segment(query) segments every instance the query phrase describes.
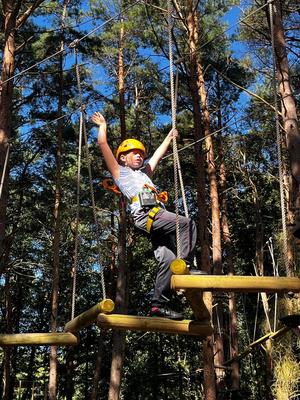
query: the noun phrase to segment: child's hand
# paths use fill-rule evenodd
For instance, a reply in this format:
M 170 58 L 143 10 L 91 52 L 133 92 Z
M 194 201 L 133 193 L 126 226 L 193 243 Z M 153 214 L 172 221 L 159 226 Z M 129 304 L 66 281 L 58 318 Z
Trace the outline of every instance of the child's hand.
M 103 124 L 105 124 L 106 127 L 106 121 L 103 115 L 99 112 L 95 112 L 91 119 L 92 119 L 93 122 L 99 126 Z
M 169 139 L 177 138 L 179 134 L 178 135 L 178 131 L 175 127 L 174 129 L 171 129 L 167 136 Z
M 107 132 L 106 134 L 107 126 L 106 121 L 103 115 L 99 112 L 95 112 L 91 119 L 92 119 L 93 122 L 99 126 L 98 137 L 98 143 L 99 145 L 104 144 L 106 144 L 107 140 Z

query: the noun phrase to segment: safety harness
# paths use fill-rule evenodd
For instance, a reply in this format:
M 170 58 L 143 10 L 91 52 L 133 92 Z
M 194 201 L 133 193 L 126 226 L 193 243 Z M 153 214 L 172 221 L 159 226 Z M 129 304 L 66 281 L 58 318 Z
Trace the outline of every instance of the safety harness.
M 160 203 L 164 203 L 168 201 L 168 194 L 166 191 L 160 192 L 154 187 L 147 184 L 144 184 L 142 191 L 136 196 L 131 199 L 131 203 L 134 203 L 138 201 L 141 207 L 144 208 L 152 207 L 148 214 L 148 218 L 146 224 L 146 229 L 149 234 L 152 228 L 153 223 L 155 219 L 156 214 L 158 213 L 161 208 L 158 204 Z
M 146 224 L 146 229 L 149 234 L 152 228 L 153 223 L 156 215 L 161 208 L 158 204 L 161 203 L 166 203 L 168 200 L 168 193 L 165 191 L 160 192 L 154 187 L 148 184 L 144 184 L 142 191 L 131 199 L 131 203 L 139 202 L 139 203 L 142 208 L 146 208 L 151 207 L 151 208 L 148 214 L 148 218 Z M 112 179 L 106 178 L 99 184 L 105 189 L 111 191 L 119 196 L 121 193 L 119 189 Z

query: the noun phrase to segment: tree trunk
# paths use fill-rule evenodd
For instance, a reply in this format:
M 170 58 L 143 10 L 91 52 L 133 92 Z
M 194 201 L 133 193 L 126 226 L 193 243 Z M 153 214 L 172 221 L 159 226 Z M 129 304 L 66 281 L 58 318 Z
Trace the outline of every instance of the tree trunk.
M 5 81 L 14 75 L 15 61 L 15 32 L 17 12 L 14 8 L 14 0 L 10 0 L 3 3 L 4 29 L 4 42 L 2 68 L 1 78 L 1 82 L 4 82 L 0 90 L 0 180 L 5 173 L 0 201 L 0 272 L 6 267 L 1 264 L 1 257 L 4 247 L 3 243 L 5 235 L 6 209 L 8 198 L 8 183 L 9 169 L 8 164 L 5 171 L 5 161 L 8 154 L 8 147 L 11 134 L 12 118 L 12 114 L 13 80 Z
M 197 196 L 199 219 L 199 240 L 201 251 L 201 269 L 209 273 L 210 271 L 210 255 L 207 229 L 208 221 L 208 216 L 205 198 L 205 175 L 204 162 L 201 147 L 198 140 L 203 137 L 201 125 L 201 116 L 197 80 L 197 66 L 196 53 L 198 39 L 197 34 L 194 13 L 193 0 L 188 1 L 189 12 L 187 20 L 188 32 L 188 39 L 190 56 L 189 65 L 189 84 L 192 98 L 193 108 L 194 130 L 195 150 L 197 190 L 198 198 Z M 214 369 L 213 338 L 210 336 L 206 338 L 203 344 L 204 381 L 204 391 L 206 400 L 216 400 L 216 395 L 215 374 Z M 212 313 L 212 299 L 210 293 L 204 293 L 205 304 Z
M 118 249 L 119 271 L 117 280 L 116 301 L 115 299 L 116 309 L 116 313 L 127 313 L 127 277 L 126 254 L 126 212 L 124 199 L 122 195 L 119 208 L 120 213 L 119 234 Z M 122 331 L 114 330 L 113 337 L 113 344 L 110 382 L 108 398 L 110 400 L 119 400 L 123 365 L 125 348 L 125 333 Z M 124 27 L 123 20 L 122 18 L 119 39 L 118 75 L 118 82 L 120 114 L 121 138 L 122 142 L 126 137 L 125 110 L 125 79 L 123 58 L 124 48 Z
M 120 220 L 118 249 L 119 271 L 117 282 L 116 299 L 115 298 L 116 313 L 120 313 L 125 314 L 127 311 L 127 295 L 126 291 L 127 287 L 127 277 L 126 254 L 126 216 L 125 207 L 121 199 L 120 210 Z M 122 331 L 114 330 L 113 335 L 112 357 L 110 381 L 108 400 L 118 400 L 119 398 L 123 365 L 125 346 L 125 333 Z
M 2 16 L 4 44 L 2 51 L 3 56 L 0 86 L 0 179 L 4 178 L 3 185 L 1 189 L 0 205 L 0 275 L 5 267 L 2 264 L 2 251 L 5 247 L 3 243 L 5 236 L 6 212 L 8 197 L 9 155 L 8 151 L 11 134 L 12 124 L 13 102 L 13 95 L 14 83 L 12 78 L 15 71 L 15 52 L 16 48 L 15 41 L 15 37 L 17 33 L 17 28 L 21 26 L 28 18 L 32 13 L 44 0 L 38 0 L 31 4 L 24 14 L 18 16 L 22 2 L 13 0 L 2 0 Z M 5 168 L 6 161 L 7 157 L 7 164 Z
M 221 227 L 222 235 L 226 257 L 228 275 L 234 275 L 235 271 L 234 270 L 233 253 L 230 229 L 228 219 L 228 211 L 226 193 L 227 184 L 226 175 L 226 169 L 222 143 L 220 134 L 217 138 L 218 147 L 219 169 L 219 182 L 221 214 Z M 233 292 L 229 292 L 229 299 L 228 303 L 229 315 L 229 354 L 230 358 L 235 358 L 238 354 L 237 320 L 237 313 L 235 293 Z M 236 360 L 231 363 L 231 370 L 230 374 L 231 378 L 230 382 L 231 390 L 239 390 L 240 384 L 239 362 Z M 217 75 L 218 116 L 218 129 L 223 128 L 222 113 L 221 94 L 220 89 L 219 78 Z
M 92 390 L 91 393 L 91 400 L 96 400 L 101 396 L 98 396 L 99 384 L 100 379 L 101 375 L 102 354 L 103 350 L 103 337 L 101 332 L 98 341 L 98 347 L 96 359 L 96 365 L 94 373 Z
M 8 347 L 4 347 L 4 359 L 3 382 L 3 395 L 2 400 L 10 400 L 11 396 L 10 397 L 11 391 L 11 380 L 12 376 L 11 365 L 11 358 L 12 348 Z M 7 334 L 12 333 L 12 312 L 11 289 L 11 275 L 8 270 L 5 277 L 5 310 L 6 330 Z
M 197 83 L 202 113 L 202 117 L 207 153 L 207 164 L 210 187 L 211 208 L 212 216 L 212 247 L 213 269 L 213 273 L 218 275 L 222 274 L 222 263 L 221 240 L 221 227 L 219 201 L 217 178 L 214 155 L 214 147 L 211 134 L 210 117 L 207 101 L 207 96 L 204 77 L 202 63 L 198 52 L 196 63 L 197 69 Z M 225 387 L 225 373 L 223 368 L 218 368 L 218 366 L 223 366 L 224 360 L 224 354 L 222 332 L 224 328 L 223 317 L 223 308 L 221 302 L 217 302 L 214 308 L 214 320 L 218 319 L 218 323 L 214 325 L 220 327 L 220 331 L 215 332 L 214 338 L 215 346 L 214 350 L 215 358 L 215 369 L 217 380 L 217 386 L 219 391 L 223 391 Z M 193 14 L 195 31 L 199 29 L 198 17 L 195 11 Z M 198 31 L 194 33 L 199 37 L 199 33 Z
M 281 111 L 289 158 L 291 174 L 290 191 L 290 198 L 289 207 L 290 211 L 294 216 L 294 222 L 300 227 L 300 134 L 298 124 L 297 110 L 292 88 L 287 53 L 284 29 L 282 18 L 282 4 L 280 0 L 274 0 L 273 13 L 274 39 L 277 74 L 277 78 L 278 88 L 281 100 Z M 288 252 L 289 264 L 287 268 L 287 276 L 292 276 L 294 273 L 294 256 L 291 241 L 288 239 Z
M 126 136 L 126 131 L 125 108 L 125 84 L 124 61 L 124 27 L 123 18 L 121 18 L 121 23 L 119 37 L 118 63 L 118 85 L 119 99 L 120 121 L 120 128 L 121 132 L 122 140 L 124 140 Z
M 71 347 L 67 349 L 66 360 L 66 400 L 73 400 L 74 396 L 74 383 L 73 379 L 74 375 L 74 349 Z
M 60 259 L 59 255 L 60 241 L 60 237 L 61 217 L 60 213 L 61 209 L 61 174 L 62 152 L 62 133 L 63 127 L 61 122 L 59 119 L 57 130 L 56 169 L 55 199 L 54 204 L 54 226 L 53 249 L 53 277 L 51 303 L 51 332 L 57 332 L 57 323 L 59 295 L 59 279 Z M 51 346 L 50 353 L 49 389 L 49 400 L 55 400 L 57 396 L 57 346 Z M 59 66 L 58 99 L 57 117 L 62 117 L 63 101 L 63 60 L 64 58 L 62 52 L 59 56 Z M 64 27 L 67 8 L 69 0 L 65 0 L 63 10 L 61 21 L 61 29 L 62 37 L 64 34 Z M 60 49 L 63 50 L 64 46 L 64 37 L 60 44 Z

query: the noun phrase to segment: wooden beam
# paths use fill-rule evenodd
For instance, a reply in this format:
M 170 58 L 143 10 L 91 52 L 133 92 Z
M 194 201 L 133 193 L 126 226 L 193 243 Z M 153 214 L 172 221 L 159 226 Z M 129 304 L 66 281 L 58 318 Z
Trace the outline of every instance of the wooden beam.
M 109 299 L 105 299 L 100 302 L 81 314 L 70 321 L 65 325 L 65 332 L 70 332 L 75 333 L 84 328 L 90 325 L 96 321 L 97 317 L 100 313 L 107 312 L 112 312 L 114 308 L 114 302 Z
M 270 332 L 267 334 L 248 345 L 246 349 L 241 353 L 237 355 L 237 356 L 230 359 L 225 362 L 224 363 L 225 366 L 232 363 L 234 361 L 242 359 L 244 357 L 249 354 L 252 350 L 254 348 L 268 340 L 274 339 L 279 337 L 287 333 L 291 328 L 287 327 L 283 327 L 275 332 Z
M 108 315 L 104 314 L 99 314 L 97 321 L 99 328 L 141 331 L 152 332 L 157 332 L 179 334 L 192 335 L 202 337 L 206 337 L 212 333 L 212 326 L 207 321 L 206 323 L 202 322 L 186 320 L 177 321 L 165 318 L 155 317 L 132 316 L 117 314 Z
M 76 336 L 71 333 L 22 333 L 18 334 L 0 334 L 0 346 L 22 346 L 45 345 L 59 345 L 66 346 L 64 345 L 74 346 L 78 344 L 80 340 Z
M 300 278 L 278 277 L 273 277 L 239 276 L 207 275 L 173 275 L 171 278 L 171 287 L 176 290 L 183 289 L 196 289 L 206 291 L 219 291 L 242 292 L 256 292 L 279 293 L 289 292 L 300 293 Z

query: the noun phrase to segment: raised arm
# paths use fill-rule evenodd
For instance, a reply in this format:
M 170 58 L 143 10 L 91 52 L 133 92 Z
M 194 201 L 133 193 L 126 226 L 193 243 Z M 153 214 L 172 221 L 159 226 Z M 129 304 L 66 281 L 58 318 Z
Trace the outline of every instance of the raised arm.
M 100 112 L 96 112 L 91 118 L 94 123 L 99 126 L 98 137 L 98 143 L 101 151 L 105 160 L 107 167 L 111 174 L 114 179 L 118 179 L 120 175 L 120 168 L 118 163 L 112 151 L 107 142 L 107 127 L 106 120 Z
M 166 152 L 169 146 L 173 139 L 173 138 L 178 136 L 178 132 L 177 129 L 172 129 L 165 138 L 163 142 L 161 144 L 156 150 L 153 155 L 150 159 L 147 165 L 146 169 L 147 175 L 152 176 L 157 166 Z

